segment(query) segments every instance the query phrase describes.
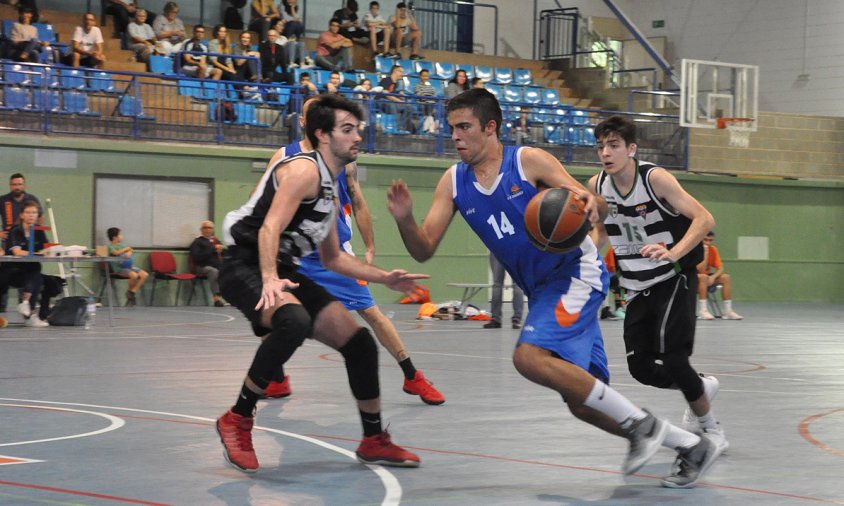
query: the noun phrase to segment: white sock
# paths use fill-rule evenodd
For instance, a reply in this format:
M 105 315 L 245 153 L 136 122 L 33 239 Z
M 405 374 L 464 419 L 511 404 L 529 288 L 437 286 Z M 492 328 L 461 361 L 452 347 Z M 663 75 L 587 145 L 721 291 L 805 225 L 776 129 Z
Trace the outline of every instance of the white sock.
M 698 421 L 701 427 L 705 429 L 714 429 L 718 427 L 718 422 L 710 408 L 710 411 L 704 415 L 698 417 Z
M 709 310 L 707 308 L 707 300 L 705 299 L 699 299 L 699 312 L 701 312 L 705 310 Z
M 662 446 L 671 449 L 680 449 L 678 448 L 688 449 L 696 445 L 700 442 L 700 437 L 695 434 L 688 432 L 673 425 L 669 424 L 669 428 Z
M 596 380 L 590 393 L 583 404 L 602 413 L 610 417 L 620 424 L 626 421 L 636 421 L 645 418 L 647 414 L 619 393 L 601 381 Z
M 723 304 L 724 310 L 725 313 L 729 313 L 732 312 L 732 301 L 730 300 L 723 300 Z

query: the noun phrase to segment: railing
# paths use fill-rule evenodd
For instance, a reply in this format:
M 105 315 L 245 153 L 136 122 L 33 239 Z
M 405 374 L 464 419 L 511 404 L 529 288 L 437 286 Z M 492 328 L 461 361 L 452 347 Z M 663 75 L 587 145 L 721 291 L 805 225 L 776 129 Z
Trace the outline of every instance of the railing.
M 106 72 L 90 69 L 5 62 L 0 111 L 0 129 L 10 131 L 36 131 L 45 134 L 123 138 L 156 141 L 246 145 L 275 147 L 302 138 L 298 120 L 304 95 L 300 88 L 285 85 L 219 81 L 172 76 L 155 76 L 126 72 Z M 501 139 L 505 144 L 528 143 L 543 147 L 566 163 L 597 163 L 593 129 L 598 122 L 618 112 L 551 104 L 536 97 L 544 88 L 499 86 L 495 91 L 501 98 L 503 117 Z M 365 120 L 361 149 L 365 152 L 407 154 L 423 156 L 456 156 L 446 123 L 445 98 L 401 95 L 404 103 L 388 101 L 383 93 L 345 91 L 345 95 L 362 104 Z M 642 157 L 666 167 L 686 168 L 688 130 L 678 127 L 678 116 L 622 113 L 628 115 L 639 124 L 639 149 Z M 524 109 L 529 110 L 530 136 L 518 136 L 513 125 Z M 426 133 L 422 125 L 439 125 Z
M 539 29 L 534 32 L 538 34 L 538 41 L 535 37 L 533 59 L 547 59 L 560 58 L 578 52 L 579 8 L 564 8 L 559 9 L 544 10 L 539 13 L 538 20 Z
M 498 55 L 498 7 L 492 4 L 476 3 L 457 0 L 419 0 L 407 3 L 417 23 L 424 32 L 423 47 L 436 50 L 464 52 L 473 52 L 472 44 L 462 44 L 460 34 L 472 34 L 473 21 L 484 13 L 479 9 L 491 9 L 493 20 L 492 55 Z
M 669 107 L 679 109 L 680 105 L 680 98 L 681 94 L 679 90 L 638 90 L 634 89 L 629 92 L 628 99 L 628 103 L 627 112 L 633 112 L 635 95 L 645 95 L 651 97 L 651 109 L 662 108 L 666 107 L 665 102 L 670 103 Z

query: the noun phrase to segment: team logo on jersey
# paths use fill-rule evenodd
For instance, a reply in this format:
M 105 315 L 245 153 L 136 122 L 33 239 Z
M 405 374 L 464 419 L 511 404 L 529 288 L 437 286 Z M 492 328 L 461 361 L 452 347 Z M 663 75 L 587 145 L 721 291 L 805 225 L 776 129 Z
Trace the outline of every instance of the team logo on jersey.
M 608 206 L 609 215 L 613 218 L 617 217 L 618 213 L 618 206 L 614 203 L 609 203 Z
M 475 213 L 475 208 L 470 208 L 466 210 L 466 214 L 467 216 Z
M 510 189 L 510 195 L 506 199 L 510 200 L 519 196 L 523 194 L 524 193 L 522 189 L 517 185 L 512 185 Z
M 647 214 L 647 205 L 645 204 L 640 204 L 635 207 L 636 212 L 640 217 L 645 218 Z

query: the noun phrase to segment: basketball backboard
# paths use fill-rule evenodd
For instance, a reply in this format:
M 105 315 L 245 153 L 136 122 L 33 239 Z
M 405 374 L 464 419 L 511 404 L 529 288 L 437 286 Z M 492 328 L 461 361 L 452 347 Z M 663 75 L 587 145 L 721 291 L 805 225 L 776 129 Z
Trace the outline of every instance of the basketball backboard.
M 758 66 L 709 61 L 682 59 L 681 90 L 680 125 L 685 127 L 706 128 L 717 128 L 717 118 L 746 118 L 754 120 L 750 123 L 752 131 L 757 131 L 758 101 Z

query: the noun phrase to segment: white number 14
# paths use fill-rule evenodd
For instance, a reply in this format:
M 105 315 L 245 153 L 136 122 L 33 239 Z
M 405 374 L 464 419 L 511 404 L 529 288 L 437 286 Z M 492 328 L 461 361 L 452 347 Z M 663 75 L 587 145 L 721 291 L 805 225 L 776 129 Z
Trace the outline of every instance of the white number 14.
M 504 233 L 511 235 L 515 235 L 515 230 L 513 226 L 507 218 L 505 213 L 501 211 L 501 222 L 500 226 L 496 221 L 494 215 L 490 215 L 487 221 L 492 227 L 494 230 L 498 239 L 502 239 Z

